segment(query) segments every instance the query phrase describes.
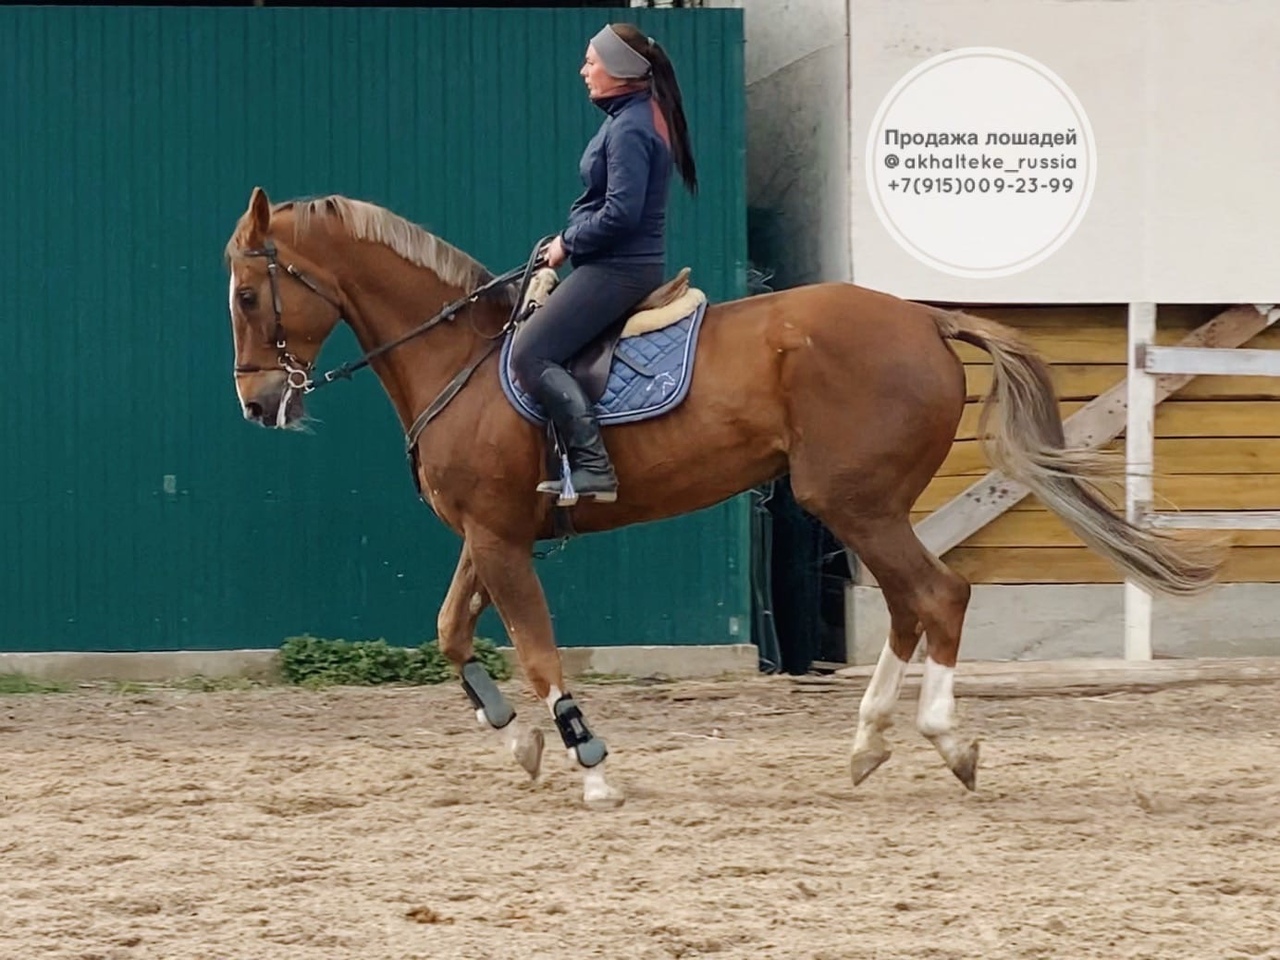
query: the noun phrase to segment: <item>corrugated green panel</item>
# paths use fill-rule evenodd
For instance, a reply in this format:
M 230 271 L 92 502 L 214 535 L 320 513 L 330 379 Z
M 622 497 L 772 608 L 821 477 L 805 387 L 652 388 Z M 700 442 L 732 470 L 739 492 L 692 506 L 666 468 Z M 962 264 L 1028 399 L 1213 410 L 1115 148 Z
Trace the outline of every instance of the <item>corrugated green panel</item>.
M 603 11 L 0 7 L 0 81 L 9 95 L 0 116 L 0 194 L 8 219 L 0 238 L 0 280 L 9 310 L 0 332 L 5 450 L 0 472 L 1 650 L 150 650 L 273 646 L 299 631 L 411 643 L 433 637 L 435 616 L 456 562 L 458 542 L 415 497 L 390 404 L 372 374 L 314 397 L 315 434 L 279 435 L 242 422 L 230 377 L 231 348 L 221 248 L 256 183 L 277 199 L 336 191 L 385 204 L 454 242 L 498 271 L 523 261 L 534 239 L 557 229 L 578 191 L 577 158 L 601 117 L 586 99 L 577 71 L 586 41 L 606 19 Z M 740 642 L 749 630 L 747 508 L 738 500 L 693 516 L 579 540 L 540 566 L 563 644 Z M 744 108 L 740 11 L 626 11 L 671 51 L 684 86 L 703 186 L 697 200 L 675 194 L 670 269 L 687 264 L 714 300 L 745 293 Z M 326 349 L 325 362 L 356 355 L 355 339 L 343 328 Z M 480 632 L 502 640 L 498 618 L 488 613 Z

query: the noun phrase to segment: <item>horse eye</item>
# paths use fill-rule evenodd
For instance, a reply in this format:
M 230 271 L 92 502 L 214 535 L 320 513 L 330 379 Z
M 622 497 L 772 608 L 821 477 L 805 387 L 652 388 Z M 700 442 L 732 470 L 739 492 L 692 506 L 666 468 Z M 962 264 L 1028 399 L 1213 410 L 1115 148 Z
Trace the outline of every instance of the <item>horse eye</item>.
M 256 291 L 251 288 L 242 288 L 237 291 L 237 298 L 242 307 L 246 309 L 254 309 L 257 305 L 258 299 Z

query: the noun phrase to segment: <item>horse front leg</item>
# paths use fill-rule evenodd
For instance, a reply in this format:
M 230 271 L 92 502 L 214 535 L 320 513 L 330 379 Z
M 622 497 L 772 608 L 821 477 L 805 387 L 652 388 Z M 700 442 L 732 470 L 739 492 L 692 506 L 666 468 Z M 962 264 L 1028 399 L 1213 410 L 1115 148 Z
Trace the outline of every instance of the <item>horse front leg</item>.
M 441 652 L 457 667 L 464 691 L 475 710 L 478 722 L 495 730 L 520 765 L 535 780 L 540 772 L 544 741 L 542 731 L 536 726 L 530 726 L 516 720 L 516 713 L 481 662 L 474 656 L 474 630 L 479 617 L 490 602 L 489 593 L 477 578 L 468 543 L 464 541 L 456 571 L 438 617 L 438 635 Z
M 605 775 L 606 745 L 588 726 L 580 708 L 564 681 L 560 656 L 555 643 L 549 610 L 541 584 L 533 568 L 530 543 L 507 541 L 495 535 L 468 536 L 471 558 L 479 577 L 491 596 L 519 658 L 524 675 L 537 697 L 546 704 L 571 760 L 583 771 L 583 799 L 588 806 L 610 807 L 622 804 L 623 793 L 608 782 Z

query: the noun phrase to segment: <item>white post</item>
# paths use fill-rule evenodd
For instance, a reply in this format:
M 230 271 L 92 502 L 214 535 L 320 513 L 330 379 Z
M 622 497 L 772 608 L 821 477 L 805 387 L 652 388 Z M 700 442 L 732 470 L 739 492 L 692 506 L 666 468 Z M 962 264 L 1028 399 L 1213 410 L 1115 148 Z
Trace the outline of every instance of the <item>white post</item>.
M 1130 303 L 1128 313 L 1128 355 L 1126 453 L 1126 517 L 1131 523 L 1139 522 L 1141 508 L 1150 505 L 1153 499 L 1152 479 L 1154 455 L 1155 377 L 1144 370 L 1140 361 L 1139 347 L 1156 343 L 1156 308 L 1154 303 Z M 1126 579 L 1124 592 L 1125 606 L 1124 647 L 1126 660 L 1150 660 L 1152 656 L 1151 636 L 1152 614 L 1152 596 L 1137 583 Z

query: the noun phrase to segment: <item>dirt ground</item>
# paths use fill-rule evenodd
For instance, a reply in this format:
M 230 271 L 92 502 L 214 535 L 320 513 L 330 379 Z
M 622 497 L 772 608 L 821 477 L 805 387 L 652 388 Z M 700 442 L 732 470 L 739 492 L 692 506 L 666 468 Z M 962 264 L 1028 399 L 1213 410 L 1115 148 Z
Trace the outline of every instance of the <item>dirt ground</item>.
M 816 686 L 764 677 L 739 682 L 578 685 L 586 717 L 611 745 L 613 779 L 629 793 L 626 805 L 605 813 L 580 807 L 580 776 L 567 768 L 549 720 L 516 683 L 508 684 L 523 718 L 536 718 L 550 738 L 543 781 L 535 786 L 477 725 L 459 688 L 105 692 L 0 697 L 0 957 L 8 958 L 252 958 L 674 958 L 1108 958 L 1280 958 L 1280 685 L 1207 685 L 1147 694 L 960 701 L 965 725 L 984 739 L 977 793 L 968 794 L 911 726 L 912 699 L 899 704 L 893 758 L 856 791 L 847 777 L 847 754 L 861 686 L 853 682 Z

